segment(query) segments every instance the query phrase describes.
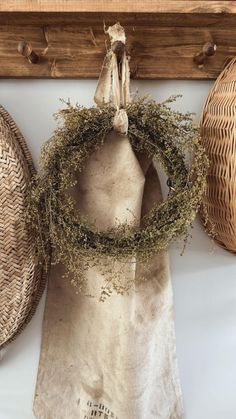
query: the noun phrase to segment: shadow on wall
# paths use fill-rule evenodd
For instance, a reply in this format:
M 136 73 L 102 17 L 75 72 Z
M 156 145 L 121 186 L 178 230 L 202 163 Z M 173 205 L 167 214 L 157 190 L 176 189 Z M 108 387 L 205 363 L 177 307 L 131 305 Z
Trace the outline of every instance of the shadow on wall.
M 196 115 L 196 122 L 198 122 L 202 109 L 208 93 L 213 84 L 213 81 L 199 80 L 185 81 L 187 80 L 146 80 L 138 81 L 132 80 L 131 85 L 131 91 L 133 94 L 136 92 L 141 96 L 149 94 L 151 99 L 155 99 L 157 101 L 162 101 L 166 100 L 169 96 L 182 94 L 182 98 L 178 98 L 175 104 L 173 104 L 173 108 L 181 112 L 194 112 Z

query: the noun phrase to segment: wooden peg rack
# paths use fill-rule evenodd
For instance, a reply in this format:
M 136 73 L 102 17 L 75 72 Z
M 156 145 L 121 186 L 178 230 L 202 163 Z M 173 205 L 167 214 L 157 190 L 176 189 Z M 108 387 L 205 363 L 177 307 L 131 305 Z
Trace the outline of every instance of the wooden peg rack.
M 103 25 L 109 26 L 119 21 L 125 29 L 127 38 L 127 50 L 131 55 L 131 77 L 138 79 L 215 79 L 222 70 L 228 59 L 236 54 L 236 1 L 194 1 L 120 0 L 27 0 L 0 0 L 0 77 L 27 78 L 94 78 L 98 76 L 109 41 L 105 35 Z

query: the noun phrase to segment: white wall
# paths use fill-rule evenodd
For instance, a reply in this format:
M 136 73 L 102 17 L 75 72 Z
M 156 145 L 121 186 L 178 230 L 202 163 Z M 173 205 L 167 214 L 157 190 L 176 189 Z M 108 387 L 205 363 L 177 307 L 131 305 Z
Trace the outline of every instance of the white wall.
M 173 244 L 170 251 L 172 276 L 174 289 L 177 348 L 178 359 L 185 406 L 185 419 L 236 419 L 236 399 L 235 395 L 236 383 L 236 258 L 213 244 L 202 230 L 200 223 L 196 222 L 192 239 L 183 256 L 180 256 L 181 244 Z M 62 107 L 59 98 L 68 99 L 89 106 L 93 104 L 93 95 L 96 82 L 91 80 L 81 81 L 48 81 L 36 80 L 32 81 L 0 80 L 0 102 L 12 115 L 26 139 L 36 164 L 39 155 L 40 145 L 50 136 L 55 126 L 52 114 Z M 34 419 L 31 410 L 39 356 L 41 327 L 44 302 L 43 298 L 34 318 L 26 329 L 9 348 L 6 355 L 0 364 L 0 419 Z M 132 89 L 138 87 L 140 94 L 151 93 L 153 98 L 161 101 L 172 94 L 183 93 L 183 98 L 178 100 L 177 108 L 183 111 L 187 110 L 196 112 L 198 118 L 205 98 L 211 86 L 211 82 L 201 81 L 151 81 L 149 82 L 133 82 Z

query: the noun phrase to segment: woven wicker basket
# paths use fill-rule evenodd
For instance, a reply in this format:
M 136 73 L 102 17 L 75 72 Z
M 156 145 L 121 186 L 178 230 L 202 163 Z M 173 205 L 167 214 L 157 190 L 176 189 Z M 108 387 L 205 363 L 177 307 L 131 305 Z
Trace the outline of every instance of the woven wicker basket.
M 201 118 L 200 125 L 202 138 L 210 159 L 211 165 L 207 180 L 207 191 L 204 199 L 207 209 L 210 223 L 213 223 L 216 234 L 216 241 L 227 250 L 236 253 L 236 58 L 234 58 L 228 64 L 218 78 L 215 83 L 207 98 Z
M 16 126 L 14 122 L 4 108 L 0 106 L 0 349 L 12 340 L 18 334 L 31 318 L 36 308 L 43 291 L 45 284 L 45 275 L 42 270 L 35 266 L 33 255 L 32 237 L 29 237 L 25 229 L 23 216 L 24 212 L 24 202 L 25 194 L 28 182 L 34 172 L 33 163 L 24 139 Z

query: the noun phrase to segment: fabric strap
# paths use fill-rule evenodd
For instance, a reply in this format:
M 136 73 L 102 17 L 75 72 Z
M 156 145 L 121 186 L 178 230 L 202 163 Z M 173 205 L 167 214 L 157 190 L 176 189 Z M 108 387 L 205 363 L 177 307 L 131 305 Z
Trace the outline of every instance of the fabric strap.
M 95 103 L 100 107 L 106 103 L 110 103 L 114 105 L 116 109 L 116 113 L 114 119 L 114 129 L 119 132 L 126 134 L 128 131 L 128 117 L 125 109 L 130 101 L 130 73 L 129 60 L 124 47 L 124 50 L 122 54 L 120 63 L 118 65 L 117 54 L 111 49 L 107 53 L 104 59 L 97 86 L 94 98 Z M 114 43 L 119 41 L 125 44 L 125 35 L 124 30 L 118 22 L 116 25 L 108 28 L 107 33 L 109 34 L 111 42 L 111 47 Z M 121 68 L 121 84 L 119 78 L 119 68 Z

